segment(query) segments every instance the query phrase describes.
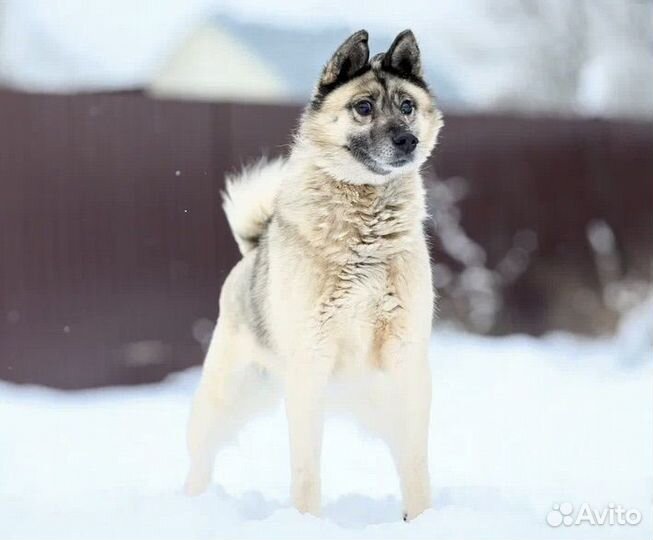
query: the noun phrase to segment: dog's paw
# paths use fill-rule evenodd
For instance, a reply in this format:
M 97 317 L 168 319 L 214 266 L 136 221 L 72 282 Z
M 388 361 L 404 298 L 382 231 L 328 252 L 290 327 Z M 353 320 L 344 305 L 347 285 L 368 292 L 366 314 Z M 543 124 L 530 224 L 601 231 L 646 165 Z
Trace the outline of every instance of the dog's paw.
M 185 483 L 184 488 L 184 493 L 189 496 L 196 496 L 200 495 L 206 491 L 210 483 L 210 475 L 193 473 L 191 472 L 188 476 Z
M 184 493 L 188 496 L 195 497 L 193 496 L 198 496 L 204 493 L 207 489 L 209 483 L 202 484 L 186 482 L 184 486 Z
M 431 507 L 428 501 L 423 501 L 422 504 L 417 505 L 413 505 L 412 508 L 407 509 L 403 513 L 403 522 L 409 522 L 416 518 L 426 510 Z
M 312 478 L 306 478 L 299 474 L 297 478 L 294 479 L 292 489 L 293 503 L 298 512 L 311 514 L 317 517 L 320 515 L 321 507 L 320 483 L 318 479 Z

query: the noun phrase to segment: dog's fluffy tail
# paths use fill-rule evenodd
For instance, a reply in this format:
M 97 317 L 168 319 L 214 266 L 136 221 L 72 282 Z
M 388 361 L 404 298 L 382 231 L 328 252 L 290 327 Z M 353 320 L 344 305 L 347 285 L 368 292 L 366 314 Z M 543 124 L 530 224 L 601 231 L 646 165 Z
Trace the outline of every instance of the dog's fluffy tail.
M 256 247 L 261 236 L 265 231 L 273 213 L 274 201 L 283 177 L 283 172 L 286 161 L 280 158 L 270 161 L 262 160 L 252 166 L 245 168 L 238 174 L 226 176 L 226 190 L 222 193 L 223 199 L 223 206 L 228 222 L 240 250 L 243 255 Z

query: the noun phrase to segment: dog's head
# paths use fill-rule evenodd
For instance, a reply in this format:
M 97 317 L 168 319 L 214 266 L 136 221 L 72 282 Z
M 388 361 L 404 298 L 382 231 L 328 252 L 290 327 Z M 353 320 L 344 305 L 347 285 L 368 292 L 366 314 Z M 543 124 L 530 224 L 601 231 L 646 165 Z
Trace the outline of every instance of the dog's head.
M 301 138 L 311 146 L 316 164 L 338 180 L 363 184 L 381 184 L 398 176 L 418 169 L 431 153 L 443 121 L 427 85 L 423 79 L 419 48 L 412 32 L 408 29 L 397 36 L 387 52 L 378 54 L 369 60 L 368 33 L 362 29 L 349 37 L 337 50 L 324 69 L 302 123 Z

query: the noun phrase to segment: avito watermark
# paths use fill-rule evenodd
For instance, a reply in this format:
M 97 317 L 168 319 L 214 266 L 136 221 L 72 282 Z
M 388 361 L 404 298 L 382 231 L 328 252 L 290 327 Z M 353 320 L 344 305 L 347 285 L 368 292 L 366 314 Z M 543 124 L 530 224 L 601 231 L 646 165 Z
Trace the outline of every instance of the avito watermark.
M 589 503 L 582 503 L 575 512 L 574 505 L 568 502 L 554 504 L 551 511 L 549 511 L 546 517 L 547 524 L 552 527 L 589 525 L 592 526 L 634 526 L 639 524 L 642 519 L 642 514 L 637 508 L 626 508 L 621 505 L 611 503 L 604 507 L 599 509 L 593 508 Z

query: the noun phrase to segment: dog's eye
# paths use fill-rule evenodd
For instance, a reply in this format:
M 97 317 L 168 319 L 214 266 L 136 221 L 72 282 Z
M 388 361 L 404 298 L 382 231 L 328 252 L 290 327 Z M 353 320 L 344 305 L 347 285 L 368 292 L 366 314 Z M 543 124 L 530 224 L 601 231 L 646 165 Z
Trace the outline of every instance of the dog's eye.
M 409 115 L 413 112 L 414 108 L 414 103 L 410 100 L 405 100 L 401 103 L 400 108 L 401 112 L 405 115 Z
M 354 108 L 359 115 L 363 116 L 367 116 L 371 114 L 373 110 L 373 106 L 371 102 L 367 100 L 363 100 L 358 102 L 354 106 Z

